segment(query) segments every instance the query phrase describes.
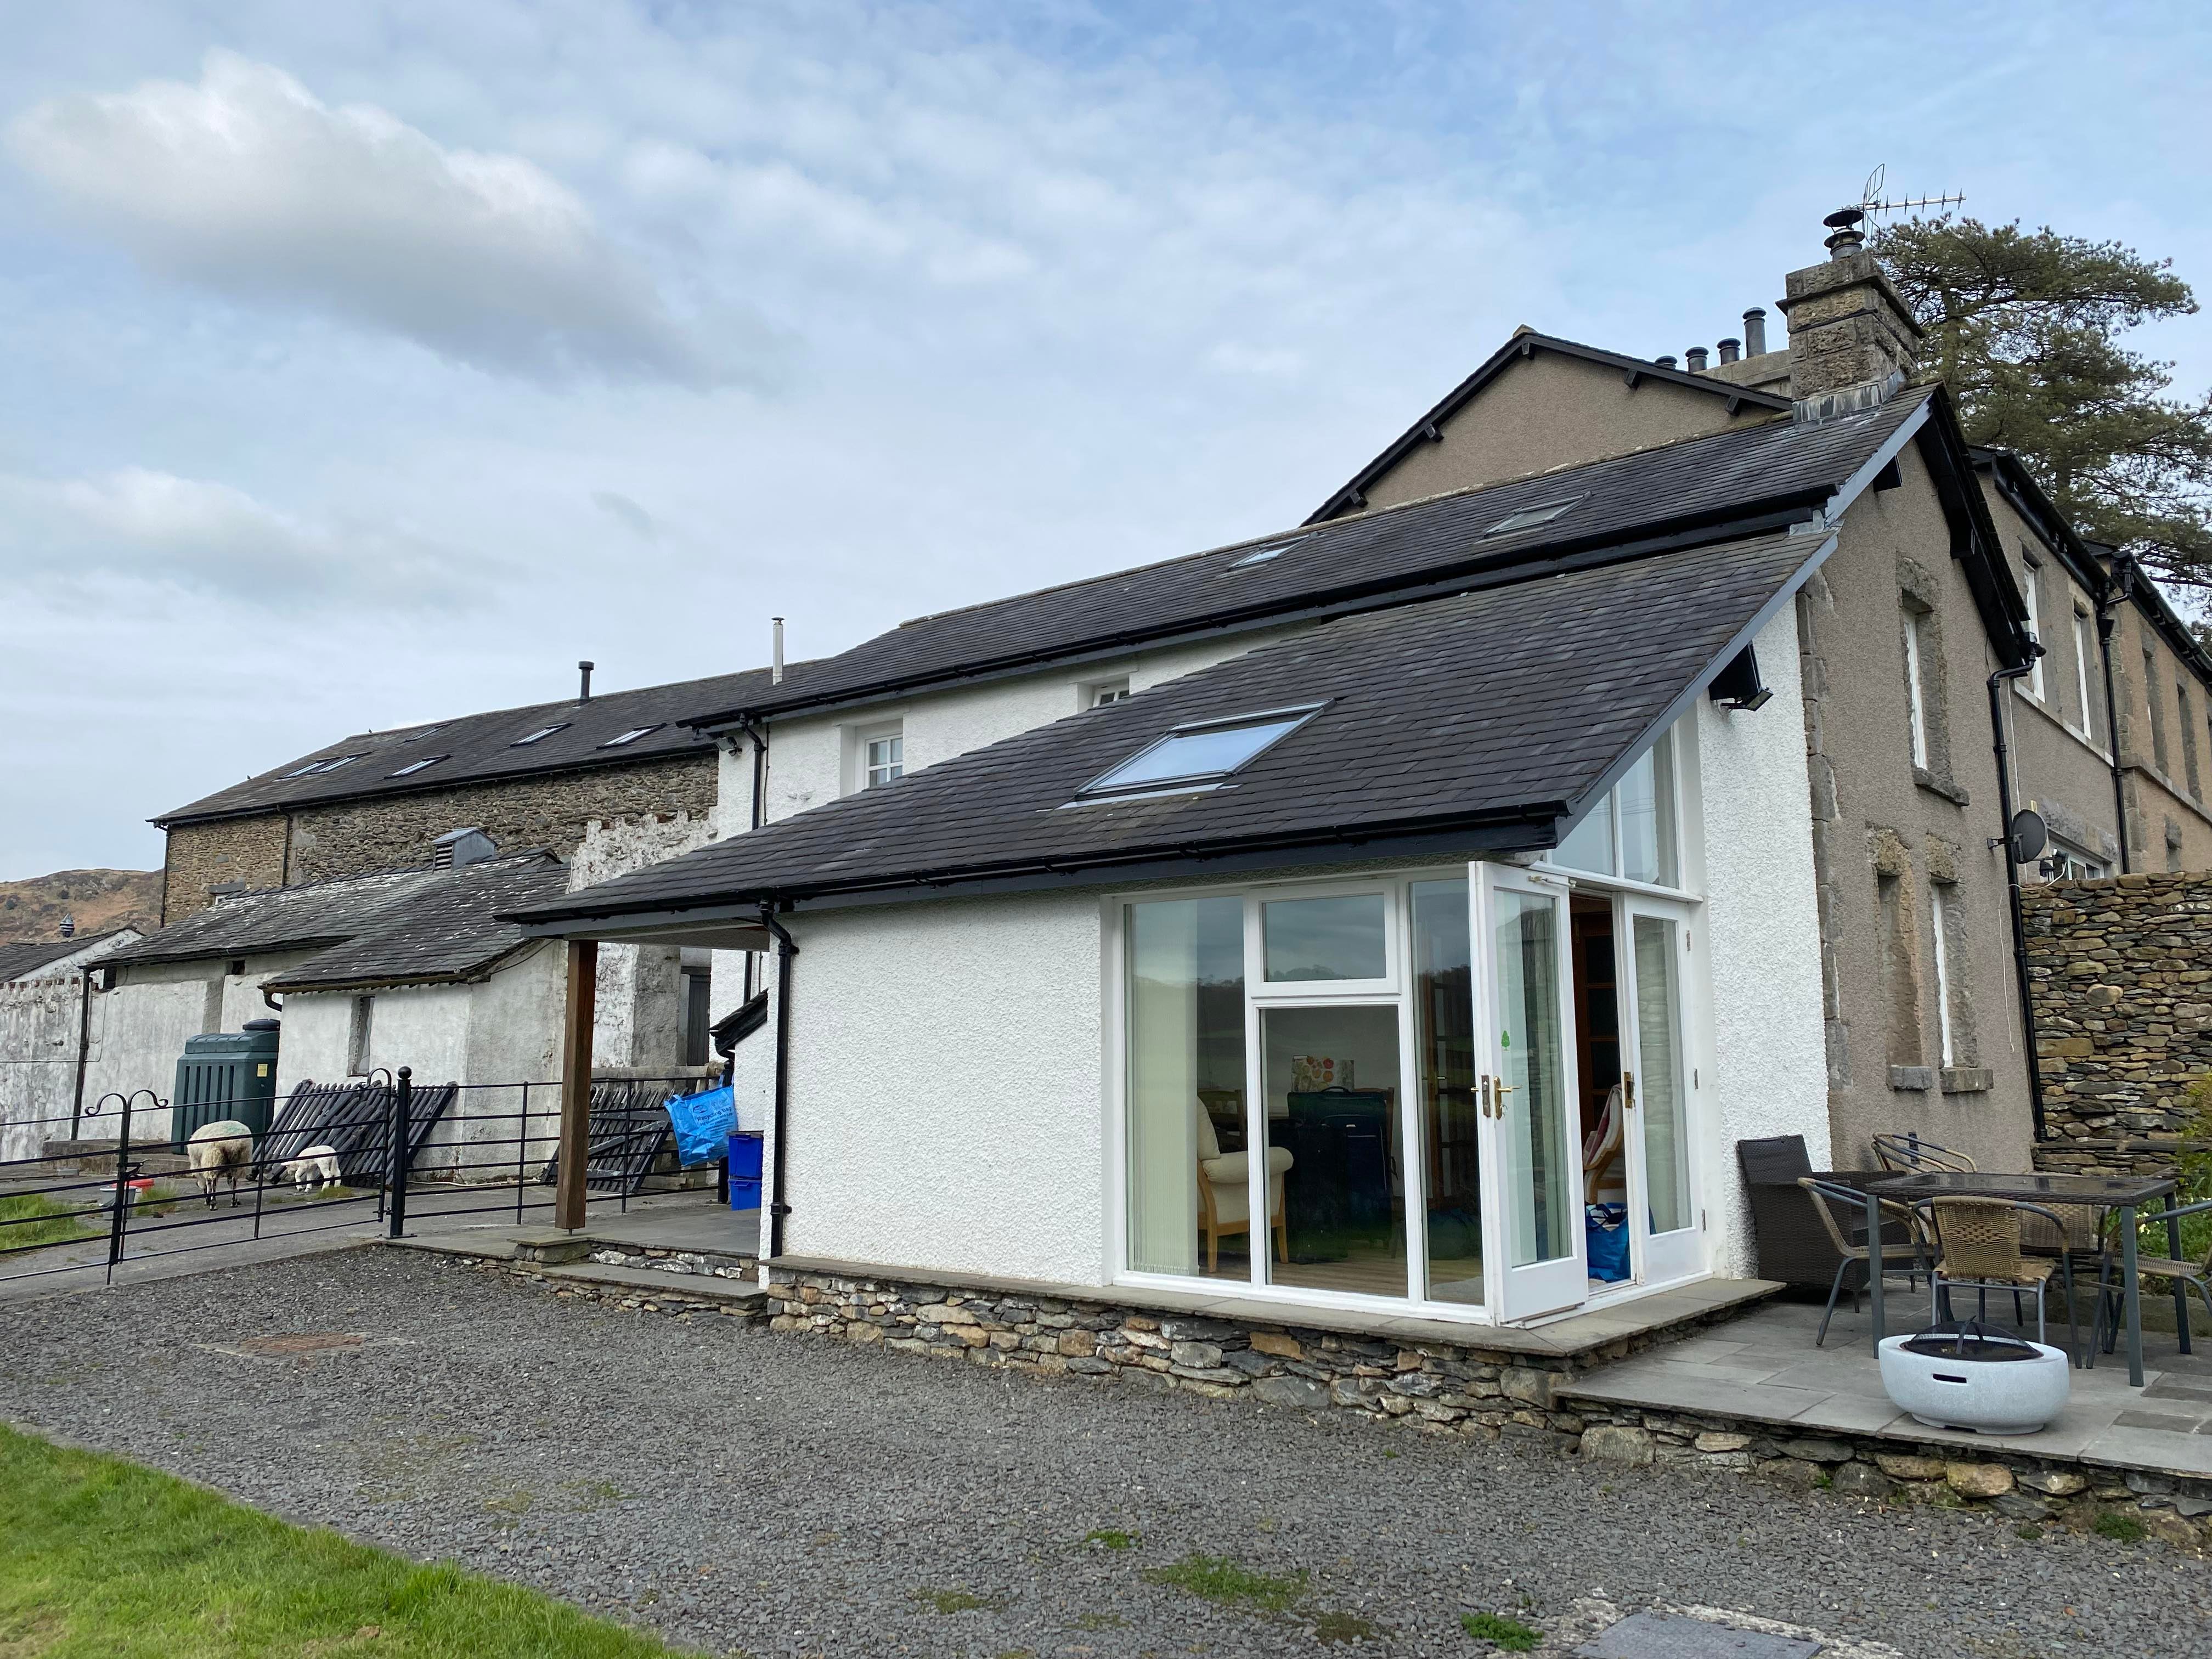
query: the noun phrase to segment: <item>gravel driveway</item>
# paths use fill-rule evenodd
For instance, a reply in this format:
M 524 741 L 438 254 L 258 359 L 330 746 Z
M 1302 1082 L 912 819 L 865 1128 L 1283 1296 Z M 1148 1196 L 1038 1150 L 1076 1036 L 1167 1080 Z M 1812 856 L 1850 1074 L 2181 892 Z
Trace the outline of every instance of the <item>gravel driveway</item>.
M 677 1320 L 559 1298 L 502 1273 L 415 1254 L 361 1249 L 0 1308 L 0 1416 L 214 1484 L 264 1508 L 423 1557 L 448 1557 L 654 1628 L 678 1644 L 756 1655 L 1480 1655 L 1459 1615 L 1511 1613 L 1560 1637 L 1595 1597 L 1624 1611 L 1672 1603 L 1733 1608 L 1919 1655 L 2162 1656 L 2199 1648 L 2212 1616 L 2206 1564 L 2164 1547 L 2057 1534 L 2027 1541 L 2008 1522 L 1954 1513 L 1878 1511 L 1720 1474 L 1601 1468 L 1540 1453 L 1077 1381 L 1050 1382 L 741 1328 L 732 1319 Z M 1307 1585 L 1283 1613 L 1220 1605 L 1144 1576 L 1197 1551 Z M 366 1341 L 295 1353 L 256 1338 L 358 1333 Z

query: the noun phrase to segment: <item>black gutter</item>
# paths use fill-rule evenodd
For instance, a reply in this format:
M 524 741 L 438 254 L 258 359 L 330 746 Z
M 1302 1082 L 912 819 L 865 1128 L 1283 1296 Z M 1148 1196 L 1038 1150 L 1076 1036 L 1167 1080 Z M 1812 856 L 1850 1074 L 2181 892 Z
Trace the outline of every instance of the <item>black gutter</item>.
M 766 1257 L 772 1260 L 781 1255 L 785 1218 L 791 1211 L 785 1199 L 791 988 L 798 947 L 787 931 L 775 920 L 771 906 L 763 902 L 759 910 L 760 923 L 777 939 L 779 975 L 775 997 L 776 1040 L 774 1073 L 772 1182 L 768 1204 L 769 1229 Z
M 2004 714 L 2005 684 L 2032 672 L 2034 659 L 2043 654 L 2039 646 L 2033 648 L 2028 662 L 1994 671 L 1987 679 L 2001 817 L 2000 836 L 1991 844 L 2000 849 L 2004 861 L 2017 989 L 2021 1015 L 2034 1139 L 2039 1142 L 2046 1138 L 2036 1024 L 2032 999 L 2032 985 L 2025 938 L 2021 884 L 2011 840 L 2012 800 Z
M 1044 664 L 1076 664 L 1143 646 L 1158 648 L 1266 626 L 1325 620 L 1473 591 L 1488 576 L 1523 580 L 1642 558 L 1662 552 L 1755 537 L 1804 521 L 1807 508 L 1825 508 L 1838 486 L 1832 482 L 1767 498 L 1755 513 L 1734 507 L 1675 520 L 1678 529 L 1627 540 L 1610 540 L 1619 531 L 1504 552 L 1338 588 L 1319 598 L 1304 593 L 1273 602 L 1200 615 L 1163 626 L 1133 628 L 963 665 L 830 690 L 817 697 L 805 696 L 686 718 L 680 724 L 702 729 L 736 726 L 998 678 Z
M 2095 614 L 2106 708 L 2107 741 L 2119 850 L 2120 873 L 2131 873 L 2123 761 L 2120 748 L 2112 642 L 2117 625 L 2116 607 L 2131 599 L 2136 574 L 2133 560 L 2116 554 L 2109 576 L 2099 593 Z

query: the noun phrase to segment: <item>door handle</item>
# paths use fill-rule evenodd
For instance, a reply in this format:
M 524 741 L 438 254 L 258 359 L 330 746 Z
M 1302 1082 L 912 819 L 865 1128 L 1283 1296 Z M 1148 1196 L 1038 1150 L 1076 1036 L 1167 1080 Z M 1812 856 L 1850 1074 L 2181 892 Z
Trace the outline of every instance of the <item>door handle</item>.
M 1492 1115 L 1492 1078 L 1488 1074 L 1481 1074 L 1479 1082 L 1478 1097 L 1479 1113 L 1486 1117 Z
M 1632 1072 L 1624 1071 L 1622 1074 L 1624 1108 L 1627 1110 L 1634 1110 L 1636 1104 L 1636 1086 Z

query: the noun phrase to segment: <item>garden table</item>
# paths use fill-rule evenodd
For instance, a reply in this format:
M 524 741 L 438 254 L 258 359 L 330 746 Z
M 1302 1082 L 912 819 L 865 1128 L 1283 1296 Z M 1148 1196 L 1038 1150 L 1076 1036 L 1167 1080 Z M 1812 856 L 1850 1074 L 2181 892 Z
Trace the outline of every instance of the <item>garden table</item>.
M 2117 1211 L 2122 1256 L 2125 1340 L 2130 1386 L 2144 1385 L 2137 1270 L 2136 1212 L 2142 1205 L 2173 1195 L 2178 1187 L 2176 1177 L 2099 1176 L 1923 1170 L 1869 1182 L 1868 1190 L 1875 1198 L 1911 1205 L 1948 1197 L 1979 1197 L 2008 1200 L 2051 1207 L 2082 1206 Z M 1868 1270 L 1871 1321 L 1877 1354 L 1886 1333 L 1882 1279 L 1883 1245 L 1879 1228 L 1869 1228 Z M 2189 1352 L 2187 1310 L 2181 1287 L 2175 1289 L 2181 1352 Z M 2168 1222 L 2172 1256 L 2179 1256 L 2179 1223 Z

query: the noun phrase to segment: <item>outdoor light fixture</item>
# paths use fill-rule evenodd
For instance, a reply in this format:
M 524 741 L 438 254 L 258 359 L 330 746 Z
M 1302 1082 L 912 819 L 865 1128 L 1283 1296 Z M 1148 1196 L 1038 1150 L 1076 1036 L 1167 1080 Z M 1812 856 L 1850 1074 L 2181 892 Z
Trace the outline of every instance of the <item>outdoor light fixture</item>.
M 1747 645 L 1721 672 L 1710 686 L 1710 695 L 1720 707 L 1732 710 L 1755 711 L 1764 707 L 1773 695 L 1771 690 L 1764 685 L 1753 647 Z

